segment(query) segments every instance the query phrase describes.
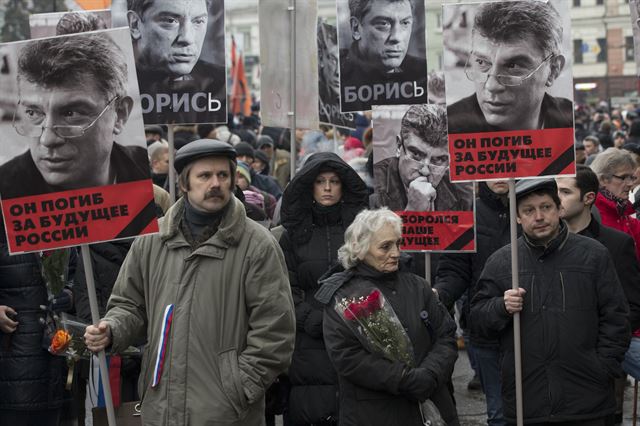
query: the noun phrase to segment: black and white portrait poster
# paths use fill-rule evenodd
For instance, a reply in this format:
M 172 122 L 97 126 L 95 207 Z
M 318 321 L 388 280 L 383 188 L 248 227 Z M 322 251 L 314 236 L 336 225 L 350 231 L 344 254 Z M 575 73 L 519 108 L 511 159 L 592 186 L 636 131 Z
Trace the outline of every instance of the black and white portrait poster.
M 111 11 L 107 9 L 103 10 L 78 11 L 32 14 L 29 17 L 29 22 L 31 37 L 33 39 L 68 34 L 107 29 L 112 28 L 111 21 Z
M 372 105 L 418 104 L 427 103 L 427 75 L 424 2 L 420 0 L 401 0 L 397 1 L 381 0 L 361 1 L 337 0 L 338 38 L 340 54 L 341 112 L 349 112 L 371 110 Z
M 3 88 L 14 87 L 3 92 L 3 109 L 11 115 L 11 121 L 2 122 L 3 148 L 0 152 L 0 195 L 4 224 L 11 253 L 45 250 L 82 244 L 125 238 L 158 231 L 140 100 L 129 31 L 127 27 L 18 42 L 0 44 L 0 55 L 7 71 L 0 76 Z
M 417 251 L 475 251 L 474 202 L 473 183 L 452 183 L 450 177 L 446 110 L 444 106 L 432 104 L 414 105 L 373 106 L 373 143 L 375 191 L 372 200 L 373 207 L 386 206 L 400 215 L 403 220 L 403 249 Z
M 632 24 L 633 34 L 634 52 L 634 56 L 636 64 L 636 73 L 640 78 L 640 12 L 638 9 L 640 6 L 640 1 L 636 0 L 629 0 L 629 4 L 630 8 Z
M 322 19 L 318 19 L 318 26 L 317 30 L 318 36 L 318 65 L 319 87 L 319 106 L 320 122 L 340 127 L 355 129 L 355 115 L 352 113 L 341 113 L 340 104 L 339 50 L 337 40 L 337 28 L 327 23 Z
M 458 181 L 551 176 L 575 173 L 573 97 L 571 39 L 569 6 L 567 0 L 531 1 L 514 1 L 443 5 L 443 28 L 444 62 L 452 180 Z
M 132 10 L 127 10 L 127 0 L 113 0 L 112 13 L 114 25 L 124 23 L 129 26 L 135 57 L 145 124 L 225 123 L 227 119 L 224 0 L 155 0 L 143 2 L 132 2 Z
M 261 116 L 263 125 L 268 126 L 291 128 L 292 122 L 289 112 L 292 112 L 291 99 L 291 83 L 294 77 L 291 63 L 292 33 L 292 23 L 291 14 L 288 10 L 290 0 L 259 1 L 261 93 Z M 295 110 L 296 128 L 315 129 L 319 128 L 318 95 L 318 71 L 317 42 L 315 30 L 317 23 L 317 0 L 296 0 L 295 5 L 296 32 L 295 41 Z

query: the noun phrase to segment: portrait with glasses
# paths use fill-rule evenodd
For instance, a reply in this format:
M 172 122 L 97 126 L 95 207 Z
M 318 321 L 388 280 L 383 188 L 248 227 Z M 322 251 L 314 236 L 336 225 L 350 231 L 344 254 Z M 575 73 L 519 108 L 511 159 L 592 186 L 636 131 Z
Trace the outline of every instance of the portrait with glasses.
M 535 1 L 516 1 L 444 6 L 444 21 L 464 15 L 466 22 L 468 50 L 464 56 L 458 51 L 444 54 L 455 55 L 456 61 L 445 61 L 445 72 L 449 133 L 469 133 L 559 128 L 573 128 L 572 86 L 571 75 L 564 52 L 570 37 L 567 1 L 551 0 L 547 2 Z M 443 38 L 454 37 L 460 41 L 460 26 L 444 25 Z M 465 13 L 461 14 L 459 8 L 465 8 Z
M 454 184 L 450 182 L 446 111 L 443 105 L 424 105 L 378 107 L 374 107 L 374 168 L 375 192 L 371 200 L 374 207 L 385 206 L 395 211 L 418 211 L 422 212 L 441 211 L 473 211 L 473 187 L 471 183 Z
M 131 46 L 125 55 L 127 31 L 120 29 L 33 40 L 4 46 L 15 49 L 11 57 L 16 59 L 9 67 L 14 73 L 17 95 L 11 126 L 7 127 L 3 137 L 7 146 L 17 149 L 19 153 L 0 166 L 0 198 L 7 199 L 149 179 L 149 169 L 140 107 L 134 103 L 137 93 Z

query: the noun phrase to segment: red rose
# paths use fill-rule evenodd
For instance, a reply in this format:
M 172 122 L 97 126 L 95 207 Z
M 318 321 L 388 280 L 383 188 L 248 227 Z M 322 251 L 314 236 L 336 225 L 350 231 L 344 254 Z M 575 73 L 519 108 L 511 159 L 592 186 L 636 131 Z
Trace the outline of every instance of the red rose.
M 379 290 L 374 290 L 373 292 L 368 295 L 366 300 L 368 313 L 369 312 L 371 314 L 375 312 L 381 308 L 381 294 Z

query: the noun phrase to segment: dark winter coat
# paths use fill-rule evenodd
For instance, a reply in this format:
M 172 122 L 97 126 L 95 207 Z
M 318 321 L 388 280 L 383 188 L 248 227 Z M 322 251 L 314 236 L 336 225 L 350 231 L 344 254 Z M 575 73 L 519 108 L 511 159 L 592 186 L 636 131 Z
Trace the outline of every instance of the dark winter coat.
M 97 298 L 100 317 L 102 318 L 106 312 L 106 307 L 121 266 L 133 241 L 134 240 L 120 240 L 110 242 L 94 244 L 90 245 L 91 258 L 94 275 Z M 79 261 L 75 278 L 74 293 L 74 300 L 77 316 L 90 324 L 92 321 L 86 282 L 86 278 L 83 261 Z
M 476 285 L 487 260 L 493 253 L 510 242 L 510 232 L 509 209 L 498 196 L 487 187 L 486 183 L 479 183 L 479 197 L 476 201 L 476 235 L 477 253 L 466 253 L 444 254 L 440 256 L 434 288 L 438 291 L 439 298 L 448 309 L 452 309 L 455 302 L 466 293 L 467 299 L 463 306 L 462 318 L 468 323 L 470 307 L 470 302 L 476 292 Z M 500 343 L 495 339 L 487 339 L 477 333 L 471 328 L 470 339 L 473 346 L 497 349 Z M 465 324 L 464 328 L 470 325 Z
M 359 211 L 366 208 L 367 189 L 365 184 L 354 170 L 335 154 L 325 152 L 312 155 L 284 191 L 281 213 L 282 224 L 285 229 L 280 241 L 286 260 L 296 312 L 296 342 L 289 374 L 291 384 L 289 416 L 294 423 L 311 423 L 337 417 L 337 377 L 325 350 L 322 332 L 322 307 L 313 297 L 318 287 L 318 279 L 333 265 L 337 263 L 337 251 L 344 241 L 344 232 Z M 341 202 L 327 209 L 313 202 L 313 184 L 320 171 L 334 170 L 341 178 L 343 193 Z
M 523 308 L 520 315 L 522 342 L 524 421 L 533 423 L 575 421 L 602 417 L 615 413 L 614 378 L 624 376 L 620 365 L 629 344 L 628 305 L 607 249 L 593 239 L 569 233 L 563 223 L 559 235 L 545 247 L 533 245 L 525 236 L 518 239 L 519 285 L 526 290 Z M 472 325 L 485 335 L 500 338 L 502 363 L 501 372 L 504 415 L 507 421 L 515 422 L 516 407 L 512 317 L 504 306 L 504 292 L 511 288 L 511 248 L 509 244 L 493 254 L 487 262 L 478 284 L 478 291 L 472 302 Z
M 629 320 L 632 331 L 640 329 L 640 269 L 636 257 L 636 250 L 633 239 L 627 234 L 621 231 L 599 224 L 593 217 L 588 227 L 578 233 L 578 234 L 595 239 L 607 248 L 613 261 L 616 271 L 629 305 Z
M 0 333 L 0 409 L 17 410 L 43 410 L 59 408 L 63 402 L 64 381 L 66 377 L 65 358 L 57 356 L 50 355 L 43 346 L 43 327 L 39 320 L 45 316 L 39 305 L 47 305 L 47 290 L 41 275 L 40 263 L 36 254 L 25 254 L 9 256 L 5 232 L 0 232 L 0 304 L 13 308 L 17 313 L 18 326 L 15 332 L 10 334 Z
M 455 337 L 455 324 L 426 281 L 416 275 L 405 272 L 382 273 L 360 262 L 355 268 L 333 275 L 322 282 L 322 286 L 316 297 L 326 305 L 324 312 L 324 338 L 329 356 L 338 373 L 340 388 L 340 426 L 423 426 L 418 402 L 427 398 L 432 400 L 449 426 L 458 425 L 456 410 L 447 386 L 451 376 L 457 356 Z M 405 330 L 413 346 L 414 368 L 400 361 L 392 361 L 375 352 L 368 350 L 335 308 L 337 298 L 350 297 L 351 291 L 368 286 L 377 287 L 392 307 Z M 429 326 L 420 318 L 423 311 L 428 313 Z

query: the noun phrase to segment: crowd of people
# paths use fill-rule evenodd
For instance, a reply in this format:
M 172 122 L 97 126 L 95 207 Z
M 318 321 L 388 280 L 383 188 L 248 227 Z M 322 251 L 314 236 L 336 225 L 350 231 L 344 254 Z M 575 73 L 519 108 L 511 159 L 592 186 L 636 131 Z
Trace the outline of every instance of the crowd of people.
M 425 278 L 419 255 L 400 252 L 402 220 L 385 207 L 370 210 L 373 191 L 372 134 L 370 116 L 359 116 L 357 130 L 296 131 L 293 143 L 290 130 L 261 126 L 257 105 L 250 117 L 231 117 L 227 125 L 175 126 L 174 133 L 177 201 L 171 206 L 167 129 L 157 125 L 146 128 L 150 174 L 154 183 L 160 232 L 151 236 L 91 245 L 90 252 L 102 321 L 87 328 L 84 338 L 89 351 L 107 350 L 120 378 L 113 382 L 121 403 L 141 401 L 143 424 L 275 424 L 275 415 L 283 415 L 284 425 L 421 425 L 428 420 L 459 425 L 451 377 L 457 357 L 457 328 L 463 328 L 468 336 L 465 346 L 486 400 L 488 425 L 503 425 L 516 423 L 512 314 L 521 313 L 523 340 L 524 419 L 532 424 L 609 425 L 619 422 L 626 374 L 640 378 L 640 288 L 638 203 L 634 194 L 640 174 L 640 145 L 634 142 L 640 123 L 635 109 L 607 110 L 602 104 L 592 114 L 590 106 L 576 108 L 576 153 L 585 153 L 574 177 L 520 181 L 516 186 L 521 289 L 511 290 L 508 187 L 505 180 L 477 184 L 476 213 L 477 253 L 446 253 L 433 260 L 433 276 Z M 78 250 L 69 249 L 66 283 L 60 294 L 48 295 L 39 253 L 9 256 L 3 233 L 0 263 L 0 424 L 25 425 L 93 424 L 102 404 L 96 361 L 82 359 L 71 366 L 47 351 L 46 312 L 69 313 L 91 324 L 84 266 Z M 377 345 L 380 322 L 384 323 L 387 346 Z M 457 327 L 453 314 L 456 303 L 461 316 Z M 297 172 L 289 180 L 292 158 Z

